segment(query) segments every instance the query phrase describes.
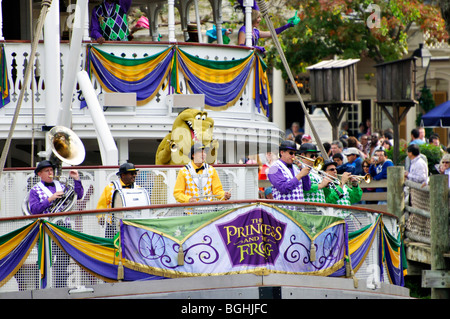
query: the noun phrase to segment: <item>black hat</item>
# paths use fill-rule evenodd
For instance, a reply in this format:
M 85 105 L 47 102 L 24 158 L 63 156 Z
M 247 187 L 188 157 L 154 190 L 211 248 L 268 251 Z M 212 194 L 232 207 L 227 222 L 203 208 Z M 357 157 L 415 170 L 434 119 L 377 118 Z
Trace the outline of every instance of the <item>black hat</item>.
M 282 141 L 279 147 L 279 150 L 292 150 L 297 151 L 297 146 L 295 142 L 290 140 L 284 140 L 286 141 Z
M 205 149 L 205 145 L 204 145 L 201 143 L 194 143 L 196 144 L 192 145 L 190 152 L 190 156 L 191 160 L 193 156 L 197 151 L 204 149 Z
M 317 149 L 317 146 L 311 143 L 304 143 L 300 145 L 299 153 L 308 153 L 306 152 L 313 153 L 317 153 L 321 152 Z
M 322 165 L 322 170 L 325 171 L 328 166 L 331 165 L 335 165 L 337 168 L 338 164 L 334 161 L 330 160 L 325 160 L 323 166 Z
M 56 166 L 50 161 L 48 160 L 44 160 L 40 162 L 39 162 L 34 172 L 36 173 L 34 174 L 38 174 L 38 172 L 45 168 L 50 167 L 52 167 L 54 170 Z
M 119 176 L 122 174 L 130 172 L 136 172 L 140 170 L 136 169 L 134 164 L 130 163 L 125 163 L 121 165 L 120 164 L 119 171 L 115 174 Z

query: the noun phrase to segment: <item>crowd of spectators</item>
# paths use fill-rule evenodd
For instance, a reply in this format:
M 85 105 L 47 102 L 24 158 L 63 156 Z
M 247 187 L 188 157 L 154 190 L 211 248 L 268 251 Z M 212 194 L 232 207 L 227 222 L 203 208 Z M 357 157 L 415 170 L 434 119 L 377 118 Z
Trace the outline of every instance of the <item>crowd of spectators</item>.
M 323 146 L 330 159 L 337 163 L 337 174 L 348 172 L 352 175 L 364 176 L 369 174 L 372 180 L 387 179 L 387 168 L 394 165 L 391 159 L 394 142 L 392 129 L 380 130 L 373 130 L 368 119 L 365 123 L 361 123 L 357 134 L 350 135 L 347 122 L 343 122 L 339 131 L 339 139 L 329 142 L 324 142 Z M 433 132 L 426 138 L 426 130 L 422 127 L 411 129 L 409 141 L 400 140 L 400 149 L 403 155 L 399 164 L 405 166 L 405 179 L 424 184 L 428 183 L 429 174 L 445 174 L 450 175 L 450 160 L 449 148 L 441 144 L 439 135 Z M 310 135 L 304 133 L 298 122 L 294 122 L 286 132 L 286 139 L 297 142 L 298 149 L 304 143 L 315 143 Z M 438 148 L 440 156 L 438 164 L 435 156 L 431 161 L 421 151 L 421 147 Z M 386 191 L 386 189 L 376 188 L 365 188 L 364 191 Z M 260 197 L 265 197 L 263 189 Z M 449 177 L 449 188 L 450 186 L 450 176 Z

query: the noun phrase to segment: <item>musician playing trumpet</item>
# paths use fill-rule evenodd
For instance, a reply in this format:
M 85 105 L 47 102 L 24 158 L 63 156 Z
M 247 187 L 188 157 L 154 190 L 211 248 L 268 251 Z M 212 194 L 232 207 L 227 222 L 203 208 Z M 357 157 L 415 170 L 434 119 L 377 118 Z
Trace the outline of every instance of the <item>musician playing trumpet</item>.
M 272 185 L 273 195 L 274 199 L 278 200 L 297 201 L 304 201 L 304 191 L 309 190 L 311 186 L 310 178 L 309 177 L 310 167 L 301 164 L 296 158 L 297 147 L 295 141 L 285 140 L 280 144 L 279 151 L 280 159 L 278 160 L 269 168 L 268 177 Z
M 45 214 L 50 213 L 55 202 L 57 200 L 63 197 L 68 188 L 66 184 L 62 183 L 57 180 L 54 180 L 55 165 L 50 160 L 46 160 L 39 162 L 34 173 L 40 177 L 41 181 L 32 187 L 29 196 L 29 205 L 31 214 Z M 82 199 L 84 191 L 79 174 L 77 170 L 71 170 L 68 175 L 74 179 L 74 190 L 77 195 L 77 199 Z M 59 211 L 53 211 L 54 213 Z
M 329 188 L 324 188 L 324 191 L 327 203 L 343 205 L 350 206 L 360 201 L 361 201 L 362 193 L 357 176 L 353 177 L 350 172 L 344 172 L 341 177 L 339 185 L 334 185 L 337 187 Z M 324 161 L 324 164 L 322 170 L 329 176 L 338 180 L 337 169 L 337 163 L 331 160 Z M 340 199 L 335 193 L 339 192 L 343 194 Z M 351 185 L 348 183 L 351 182 Z
M 329 185 L 333 180 L 329 178 L 324 178 L 324 175 L 320 174 L 317 170 L 314 169 L 310 171 L 309 175 L 311 182 L 311 186 L 309 190 L 304 190 L 304 198 L 306 202 L 322 203 L 326 203 L 325 193 L 323 189 L 329 187 Z M 317 148 L 317 146 L 311 143 L 302 143 L 299 149 L 299 153 L 301 156 L 301 162 L 306 162 L 307 165 L 313 166 L 315 160 L 320 152 Z M 334 192 L 329 194 L 329 196 L 336 196 L 336 198 L 332 200 L 337 201 L 338 199 L 337 194 L 336 195 Z

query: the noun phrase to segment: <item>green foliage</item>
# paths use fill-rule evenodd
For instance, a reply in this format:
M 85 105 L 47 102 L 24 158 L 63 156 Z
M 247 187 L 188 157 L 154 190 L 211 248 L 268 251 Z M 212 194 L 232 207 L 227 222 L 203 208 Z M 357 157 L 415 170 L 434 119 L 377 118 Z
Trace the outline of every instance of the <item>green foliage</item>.
M 304 72 L 306 67 L 325 59 L 331 59 L 336 56 L 343 59 L 369 57 L 378 63 L 400 59 L 408 52 L 407 34 L 413 22 L 430 32 L 432 36 L 428 41 L 433 42 L 448 39 L 440 13 L 439 8 L 431 5 L 426 5 L 417 0 L 399 0 L 393 1 L 373 0 L 286 0 L 287 8 L 300 8 L 301 14 L 301 21 L 298 25 L 283 32 L 279 37 L 280 41 L 293 73 L 299 73 Z M 275 48 L 266 46 L 269 65 L 283 69 Z
M 422 279 L 421 276 L 409 276 L 409 275 L 405 277 L 405 287 L 409 289 L 410 291 L 410 296 L 413 298 L 427 299 L 431 299 L 431 289 L 429 288 L 423 288 L 421 287 L 421 283 Z
M 432 93 L 428 87 L 423 87 L 420 92 L 419 104 L 421 111 L 422 112 L 418 114 L 416 121 L 416 126 L 420 126 L 421 124 L 421 120 L 422 116 L 431 110 L 435 107 L 435 104 Z
M 406 148 L 402 147 L 400 147 L 399 152 L 398 161 L 395 163 L 393 159 L 393 148 L 389 149 L 391 150 L 386 150 L 387 157 L 394 162 L 394 165 L 403 166 L 405 165 L 405 158 L 407 157 Z
M 429 172 L 434 174 L 438 173 L 435 168 L 435 165 L 439 163 L 442 156 L 441 149 L 439 146 L 437 146 L 430 144 L 423 144 L 419 146 L 420 150 L 420 152 L 426 156 L 428 160 L 428 164 Z

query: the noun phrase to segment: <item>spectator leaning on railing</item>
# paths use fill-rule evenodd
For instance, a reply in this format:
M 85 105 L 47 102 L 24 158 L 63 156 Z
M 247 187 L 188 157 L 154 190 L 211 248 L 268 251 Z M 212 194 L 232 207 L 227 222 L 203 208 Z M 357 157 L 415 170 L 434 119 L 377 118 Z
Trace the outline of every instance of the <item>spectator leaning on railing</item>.
M 372 163 L 369 169 L 369 171 L 371 175 L 373 180 L 378 180 L 387 179 L 387 168 L 394 165 L 392 161 L 388 159 L 387 160 L 386 151 L 382 149 L 379 149 L 375 151 L 375 156 L 372 157 Z M 385 192 L 387 188 L 376 188 L 375 192 Z
M 418 144 L 409 144 L 407 150 L 407 155 L 411 162 L 409 167 L 409 171 L 405 171 L 405 178 L 411 181 L 418 183 L 426 183 L 428 178 L 428 168 L 427 164 L 420 155 L 420 150 Z
M 353 147 L 349 147 L 348 149 L 344 151 L 344 155 L 348 156 L 347 157 L 348 162 L 350 166 L 354 167 L 353 175 L 360 175 L 362 172 L 362 159 L 360 155 L 360 151 L 357 148 Z

